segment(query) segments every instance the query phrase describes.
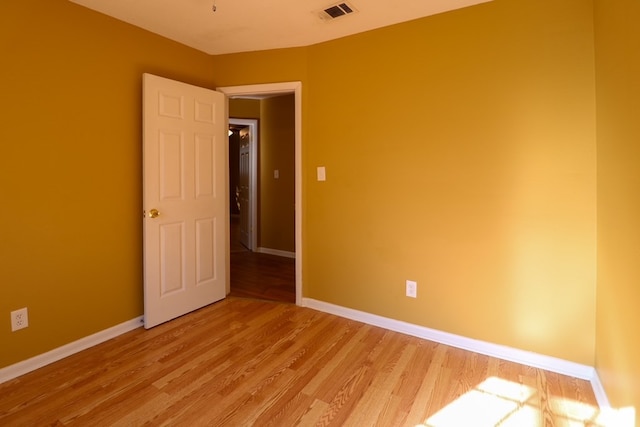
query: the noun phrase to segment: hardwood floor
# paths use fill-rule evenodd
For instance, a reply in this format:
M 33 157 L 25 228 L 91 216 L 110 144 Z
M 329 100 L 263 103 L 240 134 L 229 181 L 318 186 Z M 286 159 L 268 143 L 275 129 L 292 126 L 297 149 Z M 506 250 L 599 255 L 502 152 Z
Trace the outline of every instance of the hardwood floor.
M 11 381 L 0 385 L 0 426 L 78 425 L 83 426 L 201 425 L 222 426 L 432 426 L 542 426 L 595 425 L 590 422 L 596 412 L 594 395 L 588 382 L 476 354 L 289 304 L 232 297 L 149 330 L 138 329 Z
M 246 251 L 231 254 L 231 291 L 230 296 L 253 298 L 282 302 L 295 303 L 295 259 Z
M 295 303 L 295 259 L 260 253 L 251 252 L 239 243 L 239 218 L 232 216 L 231 221 L 230 233 L 231 248 L 230 273 L 231 289 L 230 296 L 253 298 L 291 303 Z

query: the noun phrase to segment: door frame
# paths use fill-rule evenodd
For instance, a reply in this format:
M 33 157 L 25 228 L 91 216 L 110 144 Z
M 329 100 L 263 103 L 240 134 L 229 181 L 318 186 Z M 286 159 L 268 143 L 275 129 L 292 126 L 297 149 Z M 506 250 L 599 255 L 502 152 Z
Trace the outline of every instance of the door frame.
M 249 200 L 250 223 L 250 248 L 253 252 L 257 250 L 257 161 L 258 129 L 258 121 L 255 119 L 241 119 L 229 117 L 229 125 L 241 125 L 249 127 L 249 133 L 250 137 L 249 144 L 250 166 L 250 176 L 249 183 L 250 189 L 249 194 L 250 200 Z
M 303 246 L 302 241 L 302 133 L 302 83 L 298 81 L 288 82 L 246 85 L 219 87 L 215 90 L 222 92 L 230 98 L 238 96 L 272 96 L 290 94 L 294 94 L 295 104 L 295 221 L 295 271 L 295 281 L 296 305 L 302 306 L 302 291 L 303 287 L 302 280 L 302 250 Z

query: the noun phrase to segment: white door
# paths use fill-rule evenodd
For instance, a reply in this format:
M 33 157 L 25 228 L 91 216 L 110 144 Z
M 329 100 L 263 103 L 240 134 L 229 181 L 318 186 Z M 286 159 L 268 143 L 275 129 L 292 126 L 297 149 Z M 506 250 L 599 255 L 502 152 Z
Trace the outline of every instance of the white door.
M 240 221 L 239 232 L 240 230 L 240 242 L 249 249 L 253 249 L 251 246 L 251 213 L 249 200 L 250 194 L 250 141 L 249 128 L 247 127 L 240 130 L 239 159 L 239 199 Z
M 240 240 L 242 244 L 251 250 L 256 250 L 257 246 L 257 165 L 258 125 L 257 119 L 247 119 L 229 118 L 229 123 L 238 126 L 242 126 L 241 133 L 239 154 L 239 176 L 238 189 L 240 192 L 238 200 L 241 205 L 247 205 L 241 208 Z M 241 137 L 247 133 L 248 138 Z
M 226 254 L 228 211 L 226 168 L 228 144 L 225 96 L 221 93 L 148 74 L 143 75 L 143 207 L 145 215 L 143 222 L 144 244 L 144 316 L 145 328 L 150 328 L 224 298 L 228 278 Z

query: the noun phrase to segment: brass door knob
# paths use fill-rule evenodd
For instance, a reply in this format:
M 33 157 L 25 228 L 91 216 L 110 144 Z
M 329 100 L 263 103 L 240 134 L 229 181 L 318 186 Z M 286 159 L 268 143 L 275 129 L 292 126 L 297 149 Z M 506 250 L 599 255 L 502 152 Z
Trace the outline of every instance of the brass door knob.
M 149 217 L 151 218 L 155 218 L 159 216 L 159 211 L 156 209 L 151 209 L 149 212 Z

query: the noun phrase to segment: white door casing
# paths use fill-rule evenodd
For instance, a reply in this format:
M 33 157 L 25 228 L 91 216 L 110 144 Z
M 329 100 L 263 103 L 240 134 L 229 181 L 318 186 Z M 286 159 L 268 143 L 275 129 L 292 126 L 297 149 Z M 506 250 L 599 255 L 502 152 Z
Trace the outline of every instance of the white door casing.
M 294 82 L 270 83 L 249 85 L 218 87 L 217 90 L 230 97 L 255 96 L 265 96 L 289 94 L 293 93 L 295 101 L 295 197 L 295 238 L 296 256 L 295 260 L 296 268 L 296 305 L 303 305 L 303 285 L 302 281 L 303 249 L 302 220 L 303 216 L 302 189 L 302 82 Z
M 145 216 L 143 220 L 144 252 L 144 316 L 145 328 L 150 328 L 224 298 L 228 284 L 227 236 L 228 228 L 228 188 L 226 171 L 228 155 L 226 99 L 222 93 L 144 73 L 143 80 L 143 206 Z

